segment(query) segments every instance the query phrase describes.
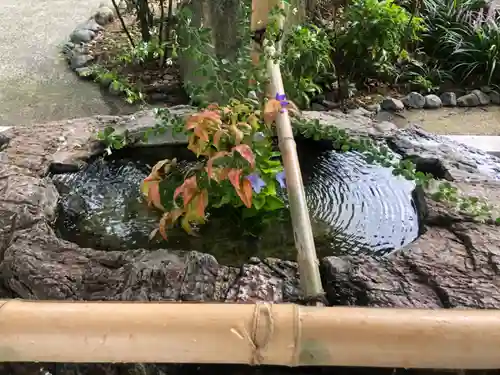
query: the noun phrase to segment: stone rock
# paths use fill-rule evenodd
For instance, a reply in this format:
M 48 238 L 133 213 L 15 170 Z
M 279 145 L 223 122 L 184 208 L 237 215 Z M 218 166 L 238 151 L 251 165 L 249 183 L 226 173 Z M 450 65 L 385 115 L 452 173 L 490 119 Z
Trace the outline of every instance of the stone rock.
M 380 104 L 369 104 L 371 105 L 367 105 L 365 108 L 370 111 L 376 113 L 380 112 L 381 108 Z
M 86 55 L 82 54 L 74 53 L 70 61 L 70 65 L 73 70 L 84 67 L 90 62 L 94 59 L 91 55 Z
M 75 48 L 75 44 L 71 42 L 68 42 L 63 45 L 62 50 L 63 55 L 67 57 L 67 58 L 71 58 L 71 57 L 73 53 L 73 49 Z
M 368 116 L 355 111 L 349 113 L 345 113 L 338 111 L 319 112 L 317 111 L 302 111 L 302 118 L 307 121 L 314 121 L 318 120 L 323 126 L 332 126 L 349 131 L 352 135 L 370 135 L 375 137 L 382 136 L 389 136 L 391 133 L 385 134 L 381 133 L 377 126 L 378 121 L 376 121 Z M 299 128 L 302 126 L 300 122 L 296 122 L 292 117 L 292 125 Z
M 426 100 L 423 95 L 417 92 L 411 92 L 402 99 L 403 104 L 408 108 L 416 109 L 420 109 L 424 107 Z
M 480 90 L 474 90 L 470 93 L 475 95 L 478 97 L 480 105 L 487 105 L 490 103 L 490 99 L 488 95 Z
M 470 93 L 465 95 L 461 96 L 457 99 L 457 105 L 461 107 L 473 107 L 478 106 L 480 105 L 480 101 L 478 96 L 472 93 Z
M 81 68 L 76 68 L 75 71 L 78 76 L 79 77 L 83 79 L 93 79 L 94 71 L 94 70 L 89 67 L 79 67 Z
M 430 205 L 430 214 L 439 226 L 431 227 L 418 239 L 401 252 L 394 253 L 384 259 L 376 259 L 372 257 L 327 257 L 322 260 L 323 276 L 329 281 L 325 287 L 329 300 L 335 304 L 347 305 L 414 307 L 417 302 L 419 308 L 500 308 L 500 284 L 496 281 L 500 264 L 500 250 L 497 244 L 500 236 L 494 226 L 475 224 L 465 221 L 460 223 L 460 217 L 450 218 L 444 213 L 445 209 Z
M 110 7 L 106 6 L 101 6 L 97 11 L 94 16 L 95 21 L 96 21 L 99 25 L 104 26 L 108 24 L 113 21 L 115 15 L 113 10 Z
M 154 118 L 151 111 L 147 117 L 144 112 L 142 116 L 97 116 L 92 118 L 68 120 L 29 127 L 16 127 L 9 145 L 0 154 L 0 237 L 2 241 L 0 269 L 0 298 L 108 301 L 203 301 L 242 303 L 265 301 L 273 303 L 302 302 L 298 287 L 296 263 L 274 259 L 255 259 L 239 267 L 222 266 L 212 255 L 191 251 L 154 250 L 101 251 L 80 247 L 57 237 L 51 225 L 57 213 L 58 193 L 52 181 L 44 177 L 52 166 L 52 155 L 59 154 L 63 163 L 73 151 L 88 156 L 95 145 L 91 141 L 98 130 L 110 125 L 133 127 L 129 121 L 146 123 Z M 443 204 L 433 202 L 424 196 L 419 203 L 424 205 L 421 237 L 404 249 L 381 258 L 367 255 L 327 257 L 321 260 L 321 269 L 324 286 L 330 304 L 382 307 L 444 308 L 500 308 L 500 234 L 497 227 L 488 223 L 479 223 Z M 459 183 L 464 192 L 483 195 L 500 203 L 500 159 L 415 128 L 387 132 L 373 131 L 378 124 L 365 116 L 332 112 L 320 113 L 305 112 L 306 116 L 318 120 L 325 126 L 338 126 L 357 135 L 373 136 L 382 141 L 387 140 L 390 147 L 402 156 L 416 161 L 418 169 Z M 220 367 L 207 365 L 79 364 L 0 363 L 0 375 L 33 375 L 48 372 L 54 375 L 114 375 L 118 374 L 147 375 L 210 375 Z M 232 372 L 242 375 L 316 375 L 319 368 L 276 368 L 244 366 L 235 366 Z M 341 375 L 367 374 L 374 371 L 338 368 Z M 76 197 L 72 204 L 75 214 L 86 209 Z M 425 370 L 420 375 L 443 374 L 447 373 Z M 389 369 L 377 375 L 394 375 L 395 369 Z M 418 375 L 413 371 L 400 370 L 408 375 Z M 321 373 L 331 372 L 331 368 L 325 368 Z
M 314 111 L 323 111 L 327 110 L 326 106 L 323 105 L 319 103 L 312 103 L 311 108 Z
M 388 142 L 393 150 L 405 158 L 412 160 L 417 164 L 417 169 L 432 174 L 438 178 L 449 180 L 466 180 L 475 179 L 496 181 L 500 179 L 500 164 L 498 158 L 479 150 L 452 141 L 444 137 L 431 134 L 417 127 L 414 127 L 398 131 L 388 138 Z
M 445 92 L 440 95 L 440 96 L 443 106 L 448 107 L 453 107 L 457 105 L 457 98 L 455 93 L 453 92 Z
M 103 26 L 102 26 L 96 22 L 97 21 L 93 18 L 90 18 L 90 19 L 83 23 L 79 25 L 78 25 L 76 29 L 87 30 L 89 30 L 95 33 L 99 32 L 104 30 Z
M 94 39 L 96 35 L 94 31 L 86 29 L 76 29 L 71 33 L 70 38 L 71 42 L 75 43 L 76 44 L 83 43 L 87 43 Z
M 432 109 L 436 109 L 441 107 L 442 106 L 442 102 L 440 98 L 437 95 L 431 94 L 425 96 L 425 108 Z
M 492 91 L 494 91 L 492 90 L 494 89 L 489 86 L 483 86 L 480 88 L 480 92 L 481 91 L 484 93 L 488 94 Z
M 494 104 L 499 105 L 500 103 L 500 93 L 497 91 L 493 90 L 488 93 L 488 94 L 490 98 L 491 103 Z
M 383 100 L 380 105 L 382 110 L 393 111 L 400 111 L 404 110 L 404 105 L 402 101 L 397 99 L 388 97 Z

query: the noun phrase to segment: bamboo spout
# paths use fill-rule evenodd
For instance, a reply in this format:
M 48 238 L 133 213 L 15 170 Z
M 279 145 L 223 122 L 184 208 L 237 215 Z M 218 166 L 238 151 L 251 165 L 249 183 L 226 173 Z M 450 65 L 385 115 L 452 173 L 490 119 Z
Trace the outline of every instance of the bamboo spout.
M 101 362 L 158 363 L 199 363 L 304 366 L 355 366 L 401 368 L 472 369 L 500 369 L 500 312 L 496 310 L 444 310 L 331 307 L 307 307 L 291 304 L 213 304 L 106 302 L 60 302 L 11 300 L 0 302 L 0 362 L 26 362 L 97 363 Z
M 288 111 L 284 110 L 278 114 L 276 122 L 280 149 L 282 156 L 286 178 L 286 183 L 289 200 L 291 216 L 300 274 L 301 287 L 305 297 L 313 300 L 324 295 L 319 271 L 319 267 L 310 220 L 296 147 Z M 253 32 L 262 32 L 266 27 L 269 21 L 269 14 L 275 5 L 283 8 L 283 0 L 252 0 L 252 14 L 251 27 Z M 270 80 L 267 92 L 270 97 L 274 97 L 285 94 L 279 64 L 272 58 L 267 58 L 267 70 Z M 261 52 L 262 46 L 266 45 L 266 55 L 275 56 L 275 46 L 268 46 L 265 40 L 263 45 L 254 42 L 254 59 Z M 284 18 L 280 17 L 280 26 L 283 30 Z M 281 41 L 278 41 L 278 49 L 281 49 Z

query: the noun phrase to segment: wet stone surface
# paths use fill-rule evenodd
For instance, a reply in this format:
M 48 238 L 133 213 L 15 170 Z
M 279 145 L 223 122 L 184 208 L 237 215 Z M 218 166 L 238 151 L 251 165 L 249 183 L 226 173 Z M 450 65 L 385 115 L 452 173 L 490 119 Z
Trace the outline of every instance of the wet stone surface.
M 0 254 L 0 291 L 3 296 L 28 299 L 87 300 L 168 300 L 234 302 L 267 301 L 277 303 L 301 300 L 297 279 L 297 266 L 294 262 L 274 259 L 255 259 L 237 267 L 227 265 L 210 255 L 195 251 L 181 252 L 168 249 L 150 250 L 104 251 L 81 247 L 58 237 L 53 229 L 59 193 L 51 179 L 45 177 L 56 156 L 65 156 L 59 164 L 67 166 L 86 162 L 98 149 L 92 141 L 96 130 L 113 120 L 116 124 L 126 120 L 113 117 L 98 117 L 38 125 L 34 128 L 12 129 L 8 134 L 10 142 L 0 155 L 0 238 L 4 239 Z M 358 255 L 329 256 L 320 260 L 324 287 L 330 305 L 347 305 L 430 308 L 500 308 L 500 240 L 497 226 L 477 223 L 468 217 L 452 212 L 448 206 L 434 203 L 420 194 L 420 199 L 427 201 L 422 235 L 402 249 L 386 256 Z M 489 196 L 491 204 L 499 204 L 500 191 L 494 170 L 498 168 L 498 160 L 478 152 L 426 134 L 417 129 L 382 134 L 375 130 L 377 124 L 355 117 L 352 123 L 352 132 L 370 134 L 389 139 L 393 149 L 402 154 L 434 161 L 442 170 L 442 175 L 452 179 L 467 193 Z M 208 374 L 223 367 L 201 366 L 177 366 L 106 364 L 93 365 L 67 364 L 0 364 L 0 373 L 8 375 L 40 374 L 40 368 L 58 375 L 93 374 Z M 238 367 L 233 371 L 244 374 L 307 374 L 311 371 L 357 373 L 357 369 L 299 369 Z M 398 370 L 397 373 L 432 373 L 436 372 Z M 379 372 L 372 369 L 360 369 L 360 374 Z M 349 115 L 342 114 L 344 127 L 349 123 Z M 453 153 L 440 152 L 447 149 Z

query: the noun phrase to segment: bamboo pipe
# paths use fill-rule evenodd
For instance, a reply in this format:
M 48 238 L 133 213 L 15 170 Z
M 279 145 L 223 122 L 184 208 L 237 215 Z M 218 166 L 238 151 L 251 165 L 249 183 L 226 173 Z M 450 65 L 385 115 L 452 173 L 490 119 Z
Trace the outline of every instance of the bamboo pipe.
M 302 178 L 295 142 L 288 112 L 284 110 L 277 115 L 276 123 L 280 149 L 284 166 L 295 243 L 297 250 L 297 260 L 299 268 L 301 288 L 306 298 L 315 299 L 324 295 L 320 275 L 318 262 Z M 265 29 L 269 21 L 269 14 L 275 6 L 284 7 L 282 0 L 252 0 L 252 9 L 251 30 L 255 33 Z M 267 61 L 267 69 L 270 80 L 267 90 L 270 97 L 274 97 L 278 94 L 283 95 L 284 90 L 279 63 L 269 57 Z M 262 46 L 254 43 L 253 58 L 256 63 Z M 275 51 L 274 47 L 266 47 L 266 51 L 273 56 Z M 283 30 L 284 18 L 280 17 L 280 26 Z M 281 45 L 281 41 L 277 44 Z
M 291 304 L 203 304 L 110 302 L 56 302 L 11 300 L 0 302 L 0 362 L 16 362 L 33 361 L 70 363 L 112 362 L 254 364 L 297 366 L 305 365 L 459 369 L 500 369 L 500 312 L 493 310 L 438 310 L 334 307 L 307 307 Z

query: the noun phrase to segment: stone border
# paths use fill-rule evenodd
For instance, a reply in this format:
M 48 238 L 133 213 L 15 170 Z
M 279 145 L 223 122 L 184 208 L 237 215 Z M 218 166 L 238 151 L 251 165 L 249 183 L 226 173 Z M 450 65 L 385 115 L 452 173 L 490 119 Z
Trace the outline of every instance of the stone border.
M 380 104 L 380 109 L 388 111 L 402 111 L 405 109 L 437 109 L 443 107 L 470 107 L 485 106 L 491 104 L 500 105 L 500 93 L 492 88 L 486 86 L 479 89 L 472 90 L 465 94 L 457 97 L 456 93 L 452 91 L 445 91 L 439 96 L 433 94 L 423 95 L 417 92 L 411 92 L 402 98 L 398 99 L 390 97 L 385 98 Z
M 154 116 L 151 111 L 144 111 L 131 116 L 102 116 L 54 122 L 30 127 L 13 128 L 5 132 L 11 139 L 0 155 L 0 236 L 4 240 L 0 245 L 0 290 L 6 295 L 28 299 L 141 300 L 188 300 L 230 302 L 268 301 L 273 303 L 292 302 L 300 298 L 297 280 L 297 265 L 293 262 L 270 259 L 250 259 L 248 263 L 236 268 L 219 264 L 212 255 L 193 252 L 176 252 L 163 249 L 154 251 L 146 250 L 103 251 L 81 247 L 57 237 L 51 225 L 57 212 L 58 192 L 50 178 L 45 177 L 48 170 L 57 166 L 63 170 L 77 169 L 84 165 L 89 158 L 103 152 L 103 146 L 94 138 L 97 131 L 111 125 L 124 129 L 149 127 Z M 500 235 L 496 226 L 474 222 L 471 218 L 451 212 L 446 206 L 429 201 L 417 189 L 416 196 L 422 207 L 423 235 L 406 247 L 383 258 L 366 255 L 354 256 L 332 256 L 321 259 L 323 283 L 330 304 L 397 307 L 451 308 L 456 307 L 483 308 L 500 308 Z M 383 126 L 358 111 L 350 114 L 335 112 L 311 112 L 304 115 L 319 119 L 323 126 L 336 125 L 355 134 L 378 138 L 404 157 L 413 159 L 421 170 L 437 173 L 460 184 L 462 191 L 483 193 L 493 203 L 500 205 L 500 164 L 496 158 L 418 129 L 396 130 L 395 126 L 388 123 Z
M 77 25 L 69 37 L 69 41 L 65 43 L 62 48 L 62 52 L 66 59 L 71 69 L 81 78 L 93 78 L 93 73 L 89 65 L 93 62 L 94 58 L 91 53 L 89 47 L 95 40 L 104 31 L 104 27 L 110 23 L 115 19 L 116 15 L 112 4 L 101 3 L 98 8 L 87 21 Z M 126 9 L 126 3 L 122 0 L 119 5 L 119 10 Z

